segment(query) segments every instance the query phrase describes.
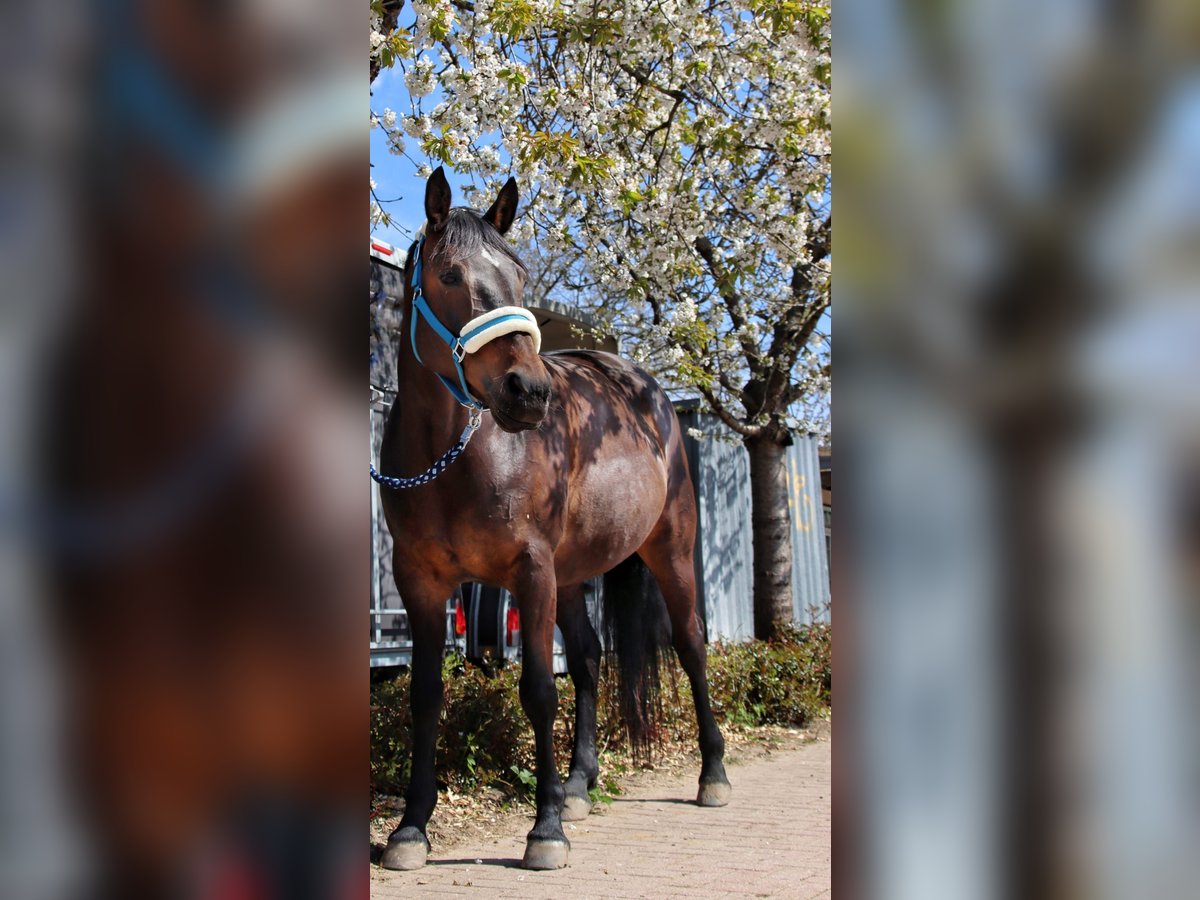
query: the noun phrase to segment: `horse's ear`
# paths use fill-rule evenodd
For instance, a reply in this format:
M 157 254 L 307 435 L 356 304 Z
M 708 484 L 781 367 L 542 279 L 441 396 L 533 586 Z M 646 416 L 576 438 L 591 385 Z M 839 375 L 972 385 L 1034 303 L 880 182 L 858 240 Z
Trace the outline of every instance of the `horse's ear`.
M 515 177 L 510 177 L 501 190 L 496 200 L 483 216 L 484 219 L 492 224 L 501 235 L 505 234 L 511 226 L 514 220 L 519 198 L 517 183 Z
M 444 172 L 443 167 L 439 166 L 432 174 L 427 183 L 425 198 L 425 208 L 426 218 L 432 231 L 440 229 L 445 225 L 449 215 L 451 200 L 451 189 Z

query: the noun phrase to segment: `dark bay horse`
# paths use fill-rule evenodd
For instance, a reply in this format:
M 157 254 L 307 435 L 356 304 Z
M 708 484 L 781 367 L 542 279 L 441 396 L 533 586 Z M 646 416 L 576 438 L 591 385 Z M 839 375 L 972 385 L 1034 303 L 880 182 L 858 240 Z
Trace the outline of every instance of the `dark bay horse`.
M 692 686 L 702 760 L 697 803 L 708 807 L 726 804 L 731 790 L 723 766 L 723 741 L 709 706 L 704 638 L 696 611 L 693 554 L 697 512 L 679 425 L 669 399 L 648 373 L 608 353 L 577 351 L 540 355 L 537 328 L 519 308 L 526 270 L 502 236 L 512 224 L 519 196 L 511 178 L 484 216 L 451 205 L 450 187 L 440 167 L 427 182 L 424 233 L 410 251 L 406 271 L 405 326 L 399 363 L 400 397 L 390 412 L 379 467 L 391 484 L 382 491 L 387 523 L 394 539 L 394 573 L 412 628 L 413 761 L 404 814 L 382 857 L 383 866 L 407 870 L 424 865 L 429 847 L 425 829 L 436 802 L 434 767 L 436 731 L 443 695 L 441 674 L 446 597 L 467 580 L 505 587 L 516 597 L 522 621 L 521 701 L 536 734 L 536 822 L 528 836 L 523 865 L 537 870 L 565 866 L 570 848 L 560 821 L 586 817 L 599 769 L 595 747 L 597 678 L 601 646 L 585 611 L 582 583 L 618 567 L 636 555 L 652 573 L 665 599 L 675 649 Z M 554 623 L 562 630 L 577 698 L 575 745 L 565 786 L 557 772 L 552 736 L 558 701 L 551 663 Z M 463 449 L 477 422 L 479 435 Z

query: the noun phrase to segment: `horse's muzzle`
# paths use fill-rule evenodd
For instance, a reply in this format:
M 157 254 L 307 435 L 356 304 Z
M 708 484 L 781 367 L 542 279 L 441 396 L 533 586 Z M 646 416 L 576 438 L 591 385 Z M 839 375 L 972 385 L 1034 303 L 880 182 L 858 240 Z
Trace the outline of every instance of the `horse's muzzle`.
M 490 405 L 495 421 L 503 430 L 511 432 L 534 429 L 540 426 L 548 413 L 551 390 L 549 379 L 529 377 L 516 372 L 510 372 L 504 378 Z

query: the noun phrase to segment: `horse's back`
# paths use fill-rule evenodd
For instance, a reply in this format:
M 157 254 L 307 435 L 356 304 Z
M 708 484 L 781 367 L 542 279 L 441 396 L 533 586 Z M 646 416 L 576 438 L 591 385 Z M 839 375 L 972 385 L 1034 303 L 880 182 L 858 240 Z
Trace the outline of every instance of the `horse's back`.
M 682 449 L 678 421 L 669 398 L 653 377 L 628 360 L 600 351 L 571 350 L 544 355 L 573 446 L 567 531 L 558 556 L 560 569 L 566 560 L 591 559 L 592 569 L 584 577 L 606 570 L 639 548 L 665 512 L 668 498 L 688 480 L 686 457 Z
M 653 376 L 632 362 L 614 354 L 603 351 L 581 349 L 556 351 L 543 355 L 553 375 L 564 377 L 568 383 L 570 396 L 593 397 L 611 402 L 624 403 L 653 423 L 664 446 L 678 432 L 678 422 L 669 398 Z

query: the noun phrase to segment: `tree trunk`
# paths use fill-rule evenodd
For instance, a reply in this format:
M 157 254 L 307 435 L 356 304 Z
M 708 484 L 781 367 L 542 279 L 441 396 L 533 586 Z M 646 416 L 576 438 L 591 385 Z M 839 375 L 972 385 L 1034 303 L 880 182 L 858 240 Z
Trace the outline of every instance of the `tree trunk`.
M 396 30 L 400 11 L 403 6 L 402 0 L 386 0 L 382 5 L 382 20 L 380 24 L 380 32 L 388 37 Z M 380 70 L 380 64 L 376 57 L 370 57 L 370 82 L 372 85 Z
M 780 627 L 792 623 L 793 613 L 791 532 L 786 471 L 786 446 L 778 440 L 764 437 L 746 440 L 746 445 L 749 452 L 752 508 L 755 638 L 770 639 L 778 635 Z

